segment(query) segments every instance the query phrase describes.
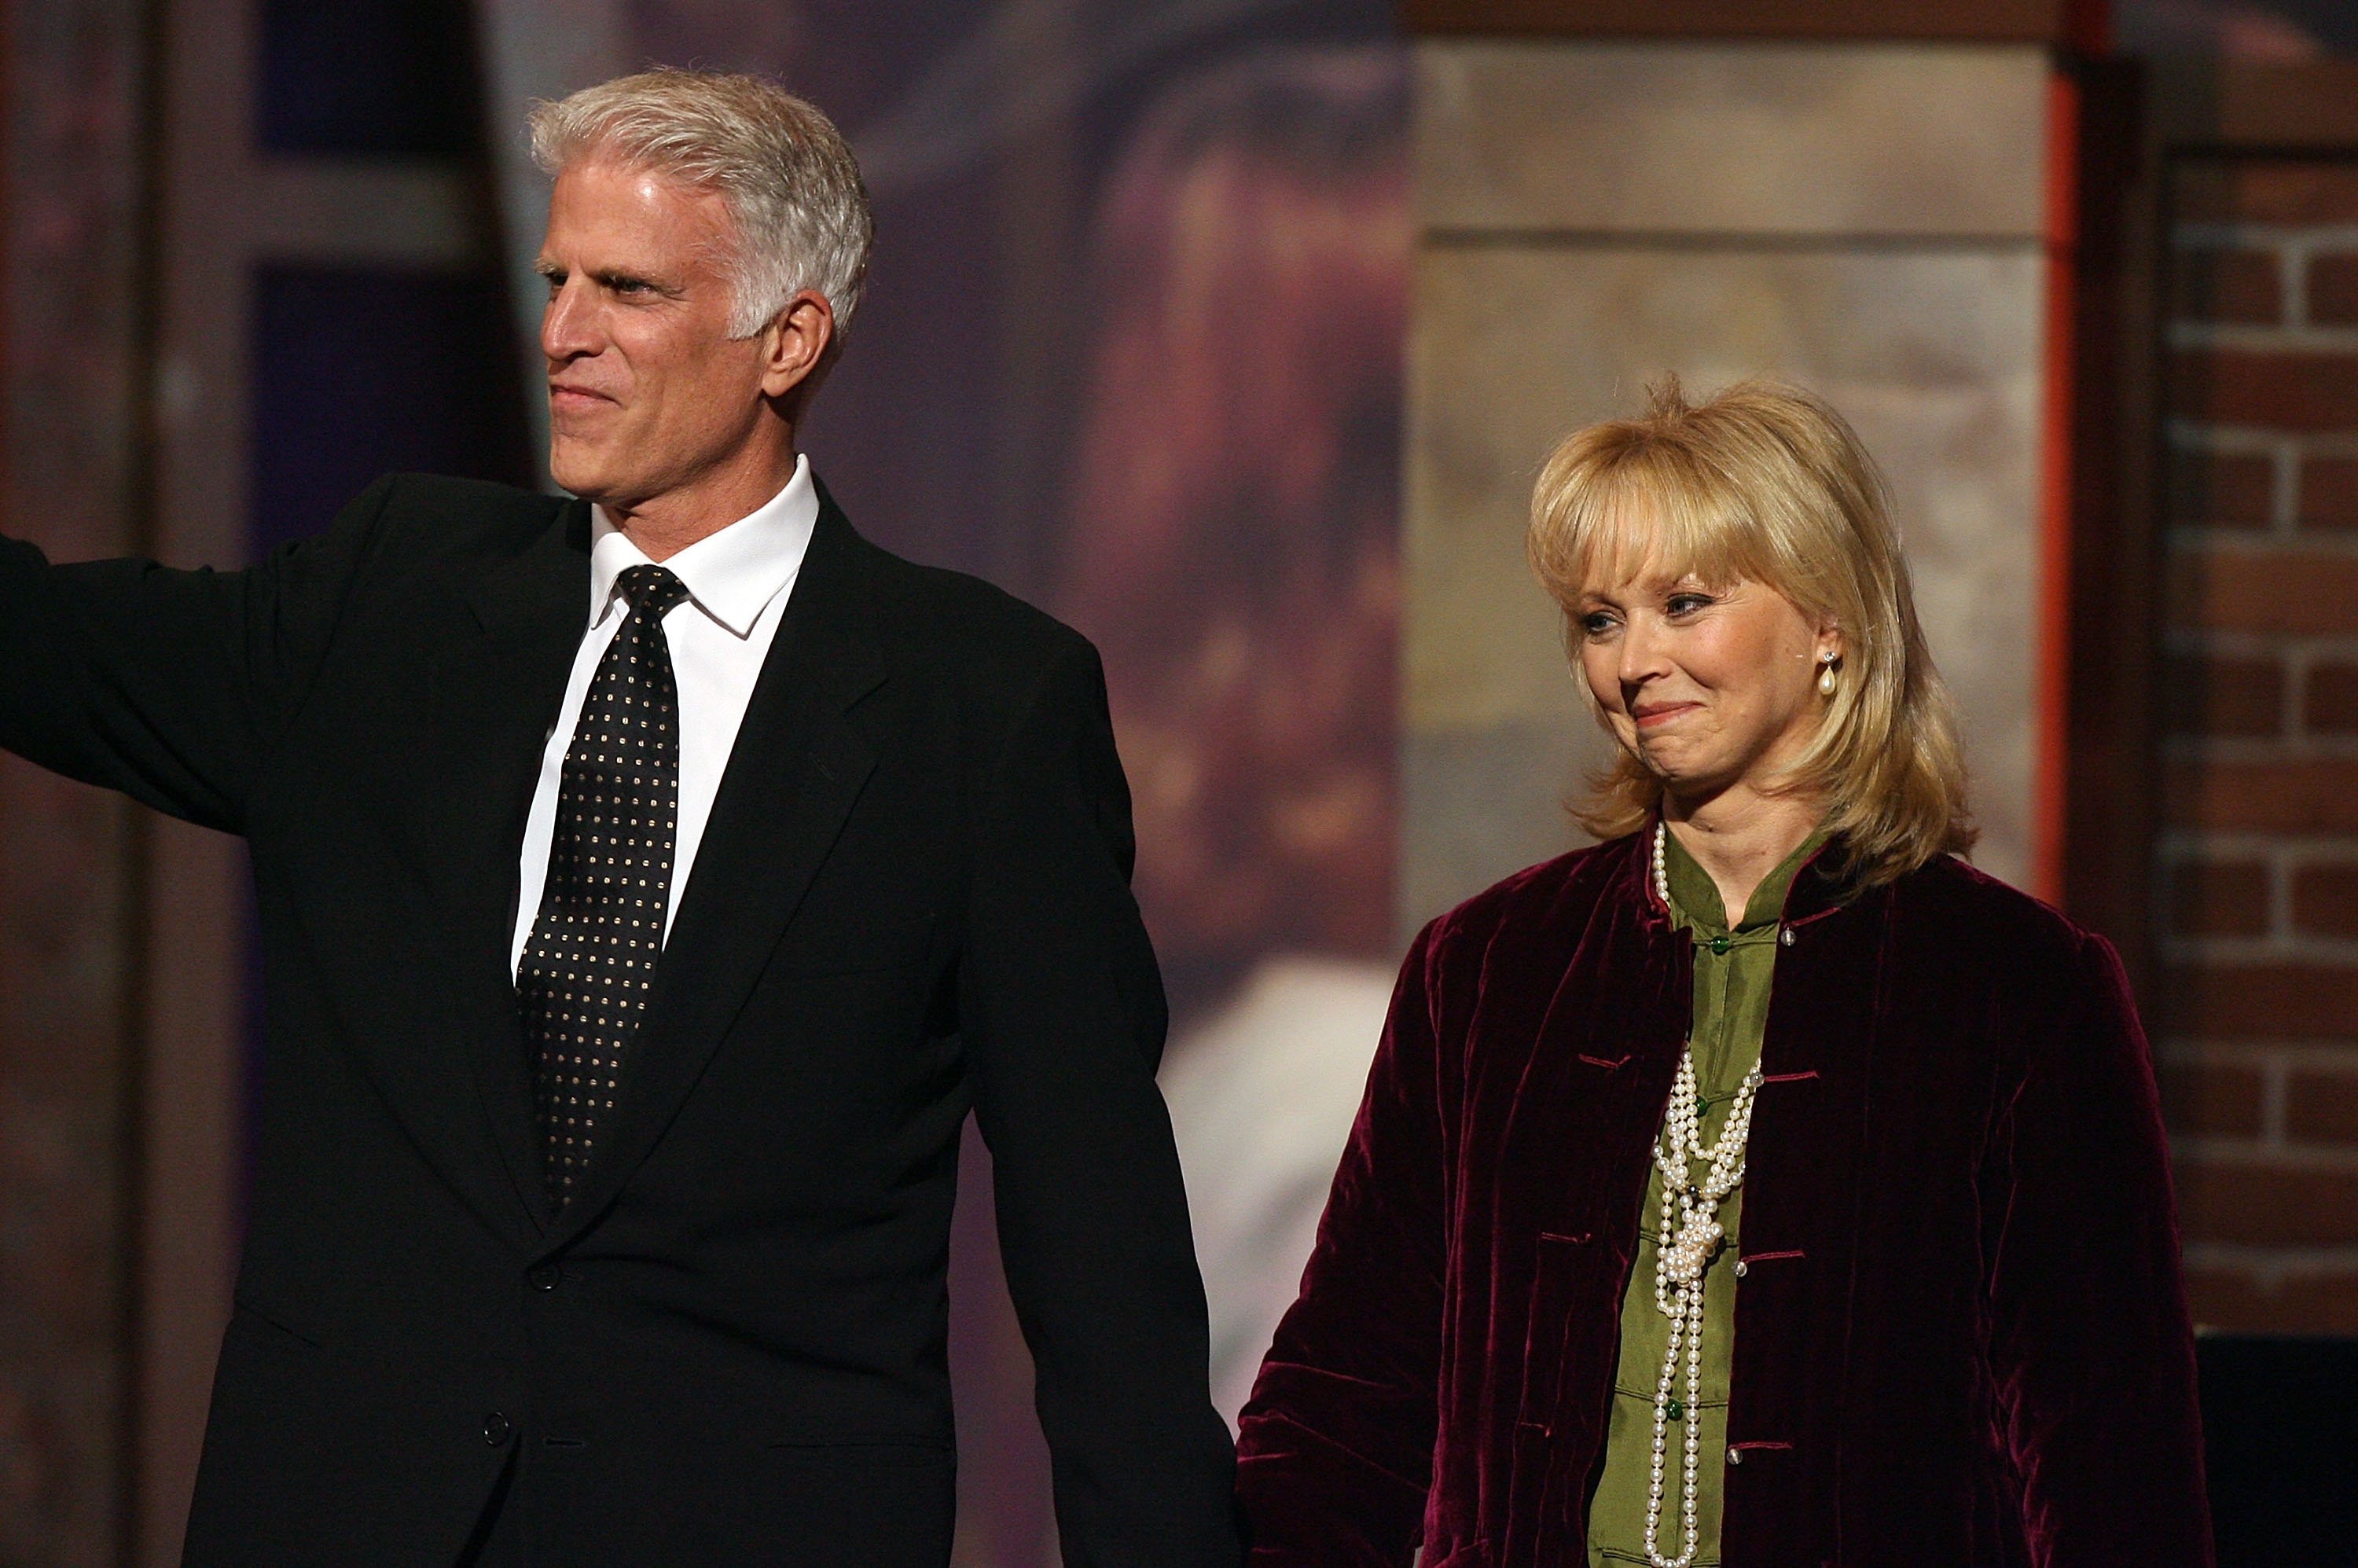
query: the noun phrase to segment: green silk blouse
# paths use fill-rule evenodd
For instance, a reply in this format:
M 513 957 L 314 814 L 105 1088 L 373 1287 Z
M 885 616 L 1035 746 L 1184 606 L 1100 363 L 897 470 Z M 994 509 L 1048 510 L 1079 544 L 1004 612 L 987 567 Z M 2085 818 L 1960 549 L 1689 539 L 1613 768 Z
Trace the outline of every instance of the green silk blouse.
M 1759 1063 L 1784 903 L 1794 876 L 1824 838 L 1814 833 L 1754 890 L 1739 925 L 1727 927 L 1720 891 L 1671 834 L 1664 855 L 1673 919 L 1694 936 L 1692 1044 L 1700 1095 L 1705 1099 L 1703 1136 L 1715 1142 L 1741 1080 Z M 1656 1303 L 1654 1274 L 1663 1184 L 1658 1168 L 1650 1172 L 1639 1223 L 1638 1251 L 1621 1308 L 1618 1361 L 1602 1475 L 1590 1508 L 1587 1548 L 1590 1568 L 1648 1563 L 1645 1546 L 1655 1398 L 1671 1324 Z M 1664 1496 L 1656 1547 L 1672 1560 L 1684 1549 L 1680 1474 L 1686 1421 L 1701 1422 L 1697 1568 L 1718 1564 L 1726 1418 L 1736 1290 L 1736 1263 L 1743 1194 L 1740 1186 L 1725 1201 L 1718 1217 L 1727 1235 L 1706 1266 L 1701 1405 L 1684 1410 L 1684 1355 L 1674 1388 L 1675 1418 L 1668 1423 Z

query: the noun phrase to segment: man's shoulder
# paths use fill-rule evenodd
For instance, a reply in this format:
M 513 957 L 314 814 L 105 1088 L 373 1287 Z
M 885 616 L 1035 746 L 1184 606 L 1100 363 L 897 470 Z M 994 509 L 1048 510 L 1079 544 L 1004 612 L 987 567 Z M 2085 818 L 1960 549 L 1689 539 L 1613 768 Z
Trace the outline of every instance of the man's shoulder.
M 925 665 L 937 665 L 990 683 L 1031 684 L 1050 668 L 1076 660 L 1095 666 L 1097 652 L 1086 637 L 1051 614 L 997 585 L 962 571 L 915 562 L 863 541 L 882 629 L 903 656 Z
M 496 481 L 424 472 L 400 472 L 384 475 L 361 498 L 363 503 L 373 496 L 387 520 L 457 536 L 477 534 L 494 535 L 519 529 L 538 533 L 572 503 L 569 498 L 539 492 Z
M 454 572 L 468 578 L 521 555 L 545 537 L 573 501 L 492 481 L 427 473 L 399 472 L 383 475 L 352 499 L 321 536 L 287 547 L 297 561 L 308 551 L 341 548 L 368 559 L 379 587 L 408 578 L 442 579 Z

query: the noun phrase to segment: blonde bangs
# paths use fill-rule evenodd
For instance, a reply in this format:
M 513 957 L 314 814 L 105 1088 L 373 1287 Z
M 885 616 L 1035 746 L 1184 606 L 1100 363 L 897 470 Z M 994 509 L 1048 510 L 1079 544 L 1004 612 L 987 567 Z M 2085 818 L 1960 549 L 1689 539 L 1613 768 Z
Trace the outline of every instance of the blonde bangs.
M 1589 588 L 1690 575 L 1715 589 L 1746 579 L 1763 581 L 1770 569 L 1768 542 L 1726 478 L 1695 461 L 1693 455 L 1667 444 L 1628 438 L 1629 425 L 1618 423 L 1581 431 L 1561 448 L 1538 482 L 1546 515 L 1536 509 L 1528 541 L 1533 569 L 1568 616 L 1577 616 L 1577 600 Z

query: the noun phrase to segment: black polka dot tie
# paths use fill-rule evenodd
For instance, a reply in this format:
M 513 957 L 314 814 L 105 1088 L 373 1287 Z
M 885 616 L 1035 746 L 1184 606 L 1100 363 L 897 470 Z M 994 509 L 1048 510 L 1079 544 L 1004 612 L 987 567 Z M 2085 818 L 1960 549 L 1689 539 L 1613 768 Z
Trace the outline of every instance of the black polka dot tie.
M 658 566 L 637 566 L 622 573 L 617 584 L 631 608 L 594 673 L 564 761 L 545 892 L 516 978 L 525 1032 L 536 1058 L 535 1103 L 549 1201 L 560 1210 L 568 1203 L 613 1125 L 624 1057 L 645 1011 L 663 940 L 676 831 L 678 776 L 678 699 L 663 619 L 687 593 L 676 576 Z

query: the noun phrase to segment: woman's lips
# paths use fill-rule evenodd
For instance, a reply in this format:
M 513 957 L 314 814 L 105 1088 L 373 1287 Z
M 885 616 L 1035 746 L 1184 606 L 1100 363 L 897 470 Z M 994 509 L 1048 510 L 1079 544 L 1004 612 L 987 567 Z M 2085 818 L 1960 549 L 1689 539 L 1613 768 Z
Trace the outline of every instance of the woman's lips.
M 1658 726 L 1682 715 L 1696 710 L 1700 705 L 1693 701 L 1646 707 L 1633 710 L 1633 719 L 1640 730 Z

